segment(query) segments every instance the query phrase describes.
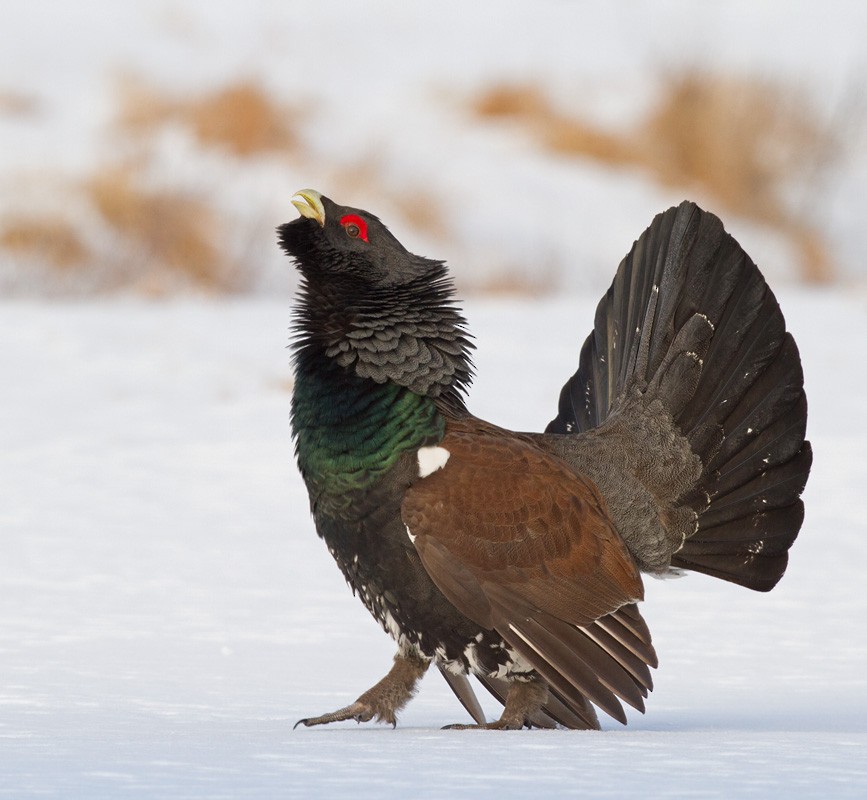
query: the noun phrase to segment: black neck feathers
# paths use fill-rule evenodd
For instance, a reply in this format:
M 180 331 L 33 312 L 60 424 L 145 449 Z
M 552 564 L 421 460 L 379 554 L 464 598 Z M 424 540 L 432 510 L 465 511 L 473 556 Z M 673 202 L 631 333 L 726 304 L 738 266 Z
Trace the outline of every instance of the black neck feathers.
M 317 361 L 326 358 L 359 376 L 380 383 L 391 382 L 420 395 L 437 398 L 458 410 L 463 409 L 463 396 L 472 378 L 471 350 L 473 346 L 465 328 L 466 322 L 453 300 L 453 287 L 443 263 L 425 260 L 424 270 L 411 280 L 387 286 L 373 286 L 349 275 L 320 282 L 313 276 L 304 275 L 294 321 L 296 362 L 299 368 L 315 368 Z

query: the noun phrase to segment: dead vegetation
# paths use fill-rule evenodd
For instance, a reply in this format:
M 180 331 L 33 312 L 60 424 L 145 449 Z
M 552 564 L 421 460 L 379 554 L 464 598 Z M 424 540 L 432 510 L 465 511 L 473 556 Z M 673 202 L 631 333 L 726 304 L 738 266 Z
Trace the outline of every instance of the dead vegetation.
M 64 270 L 84 264 L 89 256 L 89 251 L 72 225 L 67 221 L 59 217 L 18 215 L 4 220 L 0 229 L 0 247 L 14 254 L 39 261 Z
M 39 103 L 35 97 L 14 90 L 0 89 L 0 114 L 15 116 L 29 116 L 37 113 L 39 109 Z
M 127 79 L 121 82 L 121 107 L 118 119 L 121 129 L 136 133 L 152 133 L 155 128 L 170 123 L 185 125 L 202 145 L 208 147 L 219 147 L 241 157 L 267 152 L 292 151 L 298 144 L 292 123 L 297 113 L 275 102 L 261 86 L 251 81 L 240 81 L 201 96 L 173 96 L 132 79 Z
M 513 121 L 525 127 L 547 148 L 555 152 L 571 155 L 578 155 L 610 164 L 623 165 L 635 162 L 636 158 L 632 144 L 628 139 L 607 131 L 557 110 L 537 87 L 530 85 L 497 85 L 475 99 L 473 108 L 479 116 L 489 119 L 504 119 Z
M 147 184 L 144 171 L 136 167 L 108 167 L 83 182 L 59 183 L 51 189 L 62 201 L 51 203 L 51 209 L 38 209 L 29 201 L 28 210 L 0 215 L 0 250 L 8 266 L 3 285 L 15 291 L 41 281 L 47 295 L 131 290 L 155 297 L 193 288 L 214 294 L 246 290 L 253 272 L 230 256 L 224 242 L 225 224 L 220 214 L 198 194 L 173 188 L 155 188 Z M 50 191 L 48 186 L 41 186 L 40 192 Z
M 249 286 L 255 275 L 255 268 L 238 249 L 246 235 L 236 219 L 233 226 L 206 195 L 207 180 L 199 187 L 164 171 L 157 136 L 168 125 L 187 127 L 201 151 L 220 149 L 240 158 L 294 152 L 297 146 L 292 113 L 269 97 L 262 87 L 251 81 L 239 81 L 199 96 L 183 96 L 160 91 L 141 82 L 127 79 L 121 81 L 118 114 L 112 132 L 117 145 L 115 158 L 94 169 L 93 174 L 70 184 L 61 176 L 56 177 L 56 193 L 65 195 L 70 202 L 52 214 L 13 214 L 0 217 L 0 248 L 25 272 L 37 263 L 49 282 L 53 271 L 59 285 L 66 285 L 66 274 L 75 266 L 82 268 L 82 286 L 100 286 L 104 290 L 131 289 L 155 296 L 192 287 L 209 292 L 240 292 Z M 29 98 L 0 92 L 0 111 L 23 113 L 31 108 Z M 195 182 L 195 168 L 190 174 Z
M 551 294 L 556 287 L 557 283 L 555 271 L 542 269 L 531 273 L 527 273 L 516 270 L 508 270 L 495 273 L 474 282 L 468 286 L 461 284 L 462 295 L 468 295 L 475 294 L 490 297 L 513 297 L 530 298 L 543 297 Z
M 806 217 L 786 202 L 787 191 L 793 184 L 811 181 L 840 148 L 829 129 L 817 123 L 804 96 L 768 82 L 696 73 L 684 73 L 665 76 L 657 105 L 635 128 L 624 133 L 610 131 L 557 109 L 536 86 L 500 84 L 474 99 L 473 112 L 488 120 L 508 120 L 530 132 L 542 145 L 553 152 L 593 159 L 610 165 L 645 169 L 664 185 L 701 189 L 726 209 L 782 231 L 800 251 L 802 277 L 811 281 L 826 281 L 832 277 L 831 261 L 821 235 Z
M 127 243 L 144 275 L 167 271 L 175 273 L 193 285 L 209 290 L 226 290 L 237 288 L 238 278 L 237 272 L 221 253 L 214 234 L 221 229 L 215 213 L 201 198 L 176 190 L 143 188 L 137 181 L 134 173 L 127 169 L 111 169 L 90 180 L 84 188 L 93 205 L 113 232 Z M 148 284 L 152 291 L 158 291 L 158 282 L 151 276 Z
M 188 130 L 206 165 L 216 149 L 232 155 L 232 169 L 242 176 L 246 159 L 262 155 L 293 165 L 303 153 L 297 132 L 305 108 L 282 105 L 255 81 L 238 81 L 198 96 L 161 91 L 138 80 L 122 80 L 114 134 L 118 146 L 115 158 L 62 192 L 70 192 L 71 203 L 40 213 L 9 211 L 0 221 L 0 250 L 27 269 L 38 263 L 68 282 L 76 269 L 93 277 L 83 284 L 110 290 L 129 288 L 160 295 L 191 286 L 210 292 L 242 291 L 254 281 L 260 251 L 243 243 L 268 236 L 245 219 L 230 219 L 207 194 L 208 180 L 194 187 L 164 170 L 159 133 L 171 125 Z M 551 102 L 540 86 L 511 84 L 495 86 L 474 99 L 472 109 L 484 122 L 506 122 L 530 134 L 541 147 L 564 156 L 585 158 L 613 167 L 645 170 L 659 182 L 710 196 L 720 208 L 782 231 L 802 255 L 801 277 L 818 282 L 833 277 L 833 268 L 822 233 L 790 201 L 793 185 L 803 192 L 835 155 L 840 144 L 819 124 L 802 96 L 766 82 L 689 73 L 665 76 L 656 104 L 630 131 L 611 131 Z M 335 196 L 365 198 L 370 207 L 388 207 L 416 231 L 435 239 L 449 236 L 445 200 L 419 182 L 400 184 L 387 180 L 388 155 L 381 151 L 332 168 L 329 184 Z M 480 288 L 488 293 L 540 293 L 557 281 L 550 275 L 528 281 L 520 272 L 500 271 Z M 35 98 L 0 90 L 0 113 L 22 115 L 38 112 Z M 195 182 L 195 163 L 189 173 Z

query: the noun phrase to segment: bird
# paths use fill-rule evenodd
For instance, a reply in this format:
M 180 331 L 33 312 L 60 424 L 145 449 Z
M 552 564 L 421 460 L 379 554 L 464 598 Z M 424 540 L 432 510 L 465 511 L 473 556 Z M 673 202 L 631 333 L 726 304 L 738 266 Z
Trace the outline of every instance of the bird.
M 291 422 L 297 464 L 308 491 L 313 523 L 351 589 L 398 646 L 385 677 L 344 708 L 297 721 L 307 727 L 347 720 L 395 723 L 431 664 L 435 664 L 473 721 L 447 727 L 498 729 L 545 728 L 600 729 L 599 711 L 626 725 L 625 704 L 643 713 L 658 660 L 649 629 L 638 607 L 644 598 L 644 578 L 698 572 L 762 593 L 780 581 L 805 514 L 802 498 L 813 456 L 806 434 L 807 408 L 801 360 L 776 298 L 757 267 L 715 215 L 687 201 L 656 216 L 620 264 L 557 401 L 556 415 L 542 432 L 514 432 L 476 417 L 467 408 L 474 345 L 446 263 L 410 253 L 378 217 L 362 209 L 339 205 L 313 189 L 302 189 L 290 199 L 300 216 L 277 228 L 279 244 L 301 274 L 293 313 Z M 500 718 L 488 721 L 469 680 L 471 674 L 503 705 Z M 545 348 L 547 334 L 528 333 L 536 347 Z

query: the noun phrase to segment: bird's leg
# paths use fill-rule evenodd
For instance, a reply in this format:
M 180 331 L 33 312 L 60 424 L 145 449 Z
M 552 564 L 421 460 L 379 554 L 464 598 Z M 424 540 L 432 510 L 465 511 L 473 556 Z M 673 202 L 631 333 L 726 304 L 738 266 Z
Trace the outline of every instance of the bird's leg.
M 530 725 L 532 715 L 539 711 L 548 699 L 548 684 L 538 676 L 525 680 L 515 680 L 510 683 L 503 712 L 500 718 L 493 722 L 480 725 L 466 724 L 457 724 L 446 726 L 447 729 L 465 730 L 470 729 L 517 730 Z
M 427 670 L 430 662 L 416 653 L 406 653 L 398 652 L 394 660 L 394 664 L 386 676 L 370 689 L 365 692 L 353 703 L 339 710 L 316 717 L 300 719 L 294 727 L 302 724 L 307 727 L 355 718 L 356 722 L 365 722 L 374 719 L 378 722 L 385 722 L 396 726 L 396 714 L 414 695 L 417 683 Z

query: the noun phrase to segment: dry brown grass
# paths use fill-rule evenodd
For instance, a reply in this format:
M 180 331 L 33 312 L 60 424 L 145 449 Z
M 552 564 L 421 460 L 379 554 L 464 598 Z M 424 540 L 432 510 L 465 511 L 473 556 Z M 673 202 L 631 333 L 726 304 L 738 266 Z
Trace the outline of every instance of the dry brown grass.
M 447 227 L 440 200 L 432 193 L 426 190 L 418 188 L 406 188 L 399 193 L 393 192 L 388 195 L 390 200 L 400 211 L 407 222 L 416 229 L 434 237 L 441 237 L 446 235 Z
M 0 113 L 18 116 L 24 116 L 34 114 L 38 111 L 39 105 L 38 101 L 33 96 L 24 94 L 13 90 L 8 90 L 0 89 Z
M 724 207 L 785 232 L 801 252 L 802 277 L 815 282 L 832 278 L 831 260 L 821 235 L 804 216 L 791 209 L 783 199 L 787 186 L 810 181 L 840 147 L 828 128 L 819 125 L 804 97 L 769 82 L 700 75 L 682 75 L 669 78 L 662 102 L 636 134 L 645 164 L 652 168 L 661 180 L 670 185 L 698 185 L 713 194 Z
M 157 138 L 165 126 L 186 126 L 199 150 L 220 148 L 241 158 L 265 152 L 282 154 L 295 149 L 294 114 L 277 103 L 254 81 L 240 81 L 200 96 L 186 96 L 160 91 L 139 81 L 121 79 L 120 107 L 112 133 L 120 148 L 89 176 L 69 186 L 59 177 L 46 177 L 50 190 L 68 192 L 70 224 L 38 210 L 35 214 L 0 217 L 0 251 L 28 263 L 16 272 L 26 276 L 29 267 L 45 267 L 43 278 L 48 284 L 56 277 L 63 285 L 87 292 L 131 289 L 153 295 L 162 295 L 195 287 L 210 292 L 235 292 L 247 289 L 257 277 L 257 268 L 244 248 L 244 232 L 238 220 L 221 213 L 200 188 L 191 190 L 182 183 L 165 183 L 166 170 L 161 168 L 161 141 Z M 0 112 L 24 113 L 31 110 L 31 99 L 0 90 Z M 67 269 L 64 277 L 55 269 L 81 266 L 80 276 Z M 247 165 L 239 161 L 231 166 L 243 170 Z M 215 153 L 203 153 L 206 163 Z
M 292 125 L 295 113 L 283 107 L 267 95 L 263 88 L 250 81 L 240 81 L 199 97 L 182 97 L 172 96 L 136 81 L 128 79 L 121 83 L 121 110 L 119 121 L 123 128 L 130 131 L 149 132 L 154 128 L 170 122 L 183 124 L 191 130 L 201 144 L 223 148 L 239 156 L 247 156 L 268 151 L 292 151 L 298 144 Z
M 827 247 L 808 219 L 788 206 L 784 199 L 786 187 L 811 181 L 839 149 L 839 142 L 816 120 L 803 96 L 765 81 L 691 73 L 666 76 L 657 107 L 633 130 L 617 134 L 555 109 L 537 87 L 505 85 L 492 88 L 473 102 L 474 113 L 489 119 L 508 119 L 528 130 L 545 147 L 555 152 L 594 159 L 608 164 L 647 170 L 663 183 L 688 189 L 697 187 L 726 209 L 774 227 L 786 234 L 801 253 L 801 276 L 812 281 L 830 280 L 833 272 Z
M 200 287 L 216 290 L 233 288 L 232 270 L 214 243 L 214 231 L 220 228 L 214 213 L 202 200 L 185 193 L 165 190 L 157 191 L 138 187 L 129 170 L 115 169 L 95 177 L 85 187 L 90 199 L 105 221 L 118 234 L 133 245 L 146 269 L 164 269 L 178 273 Z
M 526 274 L 515 271 L 504 271 L 475 281 L 469 286 L 461 288 L 464 294 L 475 294 L 488 297 L 514 297 L 529 298 L 550 296 L 557 285 L 557 280 L 553 272 L 547 273 Z
M 268 150 L 287 150 L 296 147 L 296 138 L 288 127 L 287 114 L 268 98 L 260 88 L 250 83 L 241 83 L 230 86 L 191 105 L 186 111 L 188 119 L 201 143 L 223 145 L 241 156 Z
M 528 128 L 534 136 L 548 148 L 556 152 L 572 155 L 579 155 L 612 164 L 622 165 L 636 161 L 631 143 L 625 138 L 559 112 L 536 87 L 529 85 L 498 85 L 487 91 L 475 100 L 473 106 L 476 113 L 485 118 L 510 120 Z
M 0 223 L 0 247 L 15 254 L 30 257 L 52 266 L 64 269 L 71 268 L 82 264 L 89 258 L 89 251 L 71 224 L 62 218 L 42 216 L 14 216 Z
M 780 213 L 775 195 L 785 167 L 774 141 L 786 145 L 793 136 L 800 138 L 799 126 L 779 113 L 778 101 L 769 86 L 726 80 L 700 80 L 688 75 L 671 80 L 659 106 L 644 123 L 637 135 L 646 161 L 666 183 L 680 185 L 693 183 L 710 188 L 720 201 L 730 207 L 741 207 L 750 215 L 764 220 L 779 221 Z

